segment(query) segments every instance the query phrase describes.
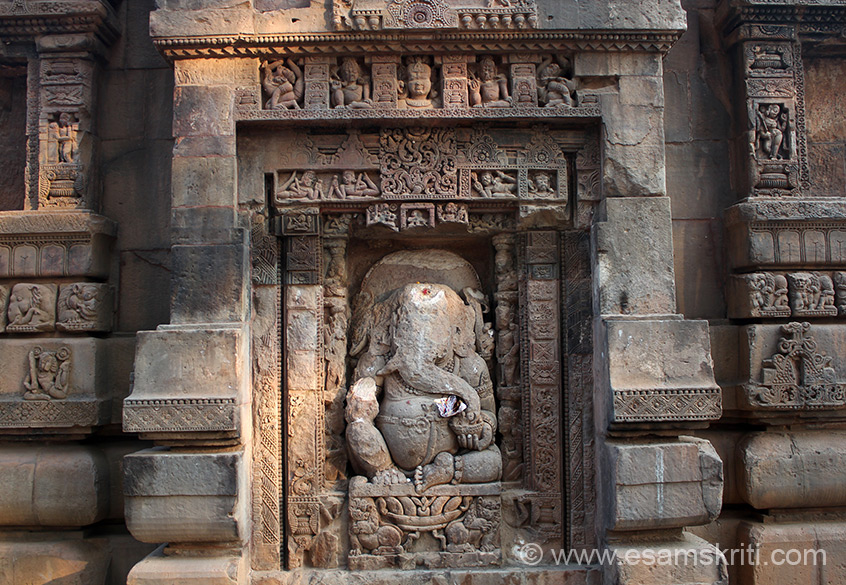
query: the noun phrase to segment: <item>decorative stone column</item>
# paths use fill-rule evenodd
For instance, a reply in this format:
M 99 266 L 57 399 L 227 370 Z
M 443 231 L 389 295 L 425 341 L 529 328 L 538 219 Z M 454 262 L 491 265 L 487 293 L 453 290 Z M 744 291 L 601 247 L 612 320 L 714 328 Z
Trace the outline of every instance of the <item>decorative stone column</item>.
M 600 187 L 603 197 L 592 232 L 595 376 L 598 384 L 596 417 L 599 494 L 602 524 L 599 528 L 603 543 L 617 555 L 614 564 L 606 570 L 605 583 L 720 583 L 724 569 L 719 563 L 661 567 L 639 556 L 645 547 L 709 554 L 714 548 L 702 539 L 684 533 L 684 527 L 710 523 L 720 512 L 722 491 L 722 463 L 709 442 L 684 436 L 686 430 L 704 427 L 721 415 L 721 391 L 714 381 L 707 321 L 684 320 L 676 311 L 670 202 L 665 189 L 662 66 L 659 54 L 614 55 L 587 53 L 575 57 L 576 76 L 619 75 L 619 92 L 601 95 L 604 131 Z M 647 530 L 650 540 L 642 539 Z
M 134 537 L 145 542 L 168 542 L 168 546 L 135 566 L 129 576 L 129 583 L 167 583 L 179 573 L 184 582 L 208 583 L 220 578 L 244 583 L 248 572 L 246 544 L 250 537 L 251 394 L 249 286 L 251 281 L 248 219 L 239 216 L 236 177 L 234 106 L 237 87 L 257 82 L 258 63 L 250 59 L 227 60 L 189 59 L 175 62 L 174 123 L 175 144 L 172 166 L 172 279 L 171 323 L 153 331 L 139 332 L 133 393 L 124 402 L 124 430 L 155 440 L 159 447 L 127 457 L 124 464 L 127 524 Z
M 757 430 L 740 436 L 736 448 L 737 500 L 756 509 L 756 516 L 743 520 L 738 527 L 738 548 L 751 547 L 762 562 L 740 566 L 738 576 L 745 582 L 756 584 L 800 580 L 815 584 L 842 581 L 835 556 L 844 547 L 841 491 L 829 489 L 846 481 L 841 460 L 846 441 L 839 430 L 844 422 L 846 367 L 842 358 L 846 326 L 842 325 L 846 258 L 846 208 L 834 189 L 822 146 L 814 144 L 810 127 L 823 127 L 828 104 L 809 105 L 810 88 L 805 67 L 814 62 L 815 48 L 836 42 L 837 34 L 826 22 L 843 22 L 844 8 L 825 4 L 807 13 L 791 5 L 774 13 L 767 7 L 727 1 L 723 7 L 725 41 L 732 49 L 738 75 L 735 126 L 736 149 L 746 151 L 745 164 L 735 169 L 742 199 L 724 213 L 730 274 L 726 289 L 729 318 L 740 321 L 715 331 L 715 338 L 740 356 L 736 368 L 725 372 L 735 382 L 726 390 L 735 397 L 726 415 L 757 425 Z M 774 549 L 792 549 L 825 551 L 827 562 L 805 556 L 797 565 L 769 563 Z
M 109 504 L 109 474 L 116 454 L 95 439 L 100 431 L 113 422 L 113 403 L 127 392 L 128 372 L 115 365 L 133 350 L 132 339 L 112 337 L 115 309 L 111 249 L 118 226 L 98 213 L 97 140 L 94 118 L 100 61 L 117 34 L 113 9 L 106 3 L 87 1 L 71 4 L 5 3 L 0 9 L 0 33 L 4 64 L 27 62 L 26 140 L 26 171 L 23 210 L 0 212 L 0 473 L 4 478 L 0 509 L 0 557 L 13 560 L 4 569 L 2 578 L 19 581 L 65 579 L 102 583 L 110 561 L 102 539 L 91 538 L 89 527 L 114 516 Z

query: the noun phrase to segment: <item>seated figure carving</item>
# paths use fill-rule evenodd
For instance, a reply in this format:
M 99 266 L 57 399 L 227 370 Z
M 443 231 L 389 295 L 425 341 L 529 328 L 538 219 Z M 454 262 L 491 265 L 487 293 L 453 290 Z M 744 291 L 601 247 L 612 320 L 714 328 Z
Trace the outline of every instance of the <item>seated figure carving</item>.
M 372 483 L 386 485 L 413 481 L 418 494 L 440 484 L 485 483 L 500 480 L 502 466 L 500 452 L 495 443 L 496 420 L 492 381 L 485 361 L 476 351 L 475 311 L 449 285 L 416 283 L 400 287 L 380 302 L 373 302 L 367 318 L 356 324 L 365 331 L 354 331 L 351 353 L 359 358 L 354 377 L 355 381 L 347 395 L 347 441 L 354 468 Z

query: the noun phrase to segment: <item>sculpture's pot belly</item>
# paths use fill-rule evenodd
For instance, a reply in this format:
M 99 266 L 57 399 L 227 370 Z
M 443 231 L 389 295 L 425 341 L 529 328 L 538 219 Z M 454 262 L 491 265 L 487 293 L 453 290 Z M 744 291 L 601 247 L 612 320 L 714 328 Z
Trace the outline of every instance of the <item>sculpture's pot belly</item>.
M 402 399 L 385 398 L 381 404 L 380 413 L 375 422 L 383 436 L 395 463 L 403 469 L 410 471 L 421 465 L 429 464 L 437 454 L 446 451 L 453 453 L 457 452 L 458 446 L 455 436 L 448 424 L 448 419 L 440 417 L 432 397 L 420 397 L 413 396 Z

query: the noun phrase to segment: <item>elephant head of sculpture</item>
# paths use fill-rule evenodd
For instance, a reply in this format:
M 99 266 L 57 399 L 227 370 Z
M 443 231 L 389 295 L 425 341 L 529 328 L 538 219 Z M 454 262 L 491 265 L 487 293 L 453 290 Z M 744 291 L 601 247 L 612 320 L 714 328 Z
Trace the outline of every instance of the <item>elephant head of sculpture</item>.
M 462 377 L 453 372 L 456 358 L 467 358 L 475 353 L 474 311 L 448 286 L 439 284 L 415 283 L 401 287 L 371 309 L 370 343 L 366 353 L 360 360 L 356 373 L 356 378 L 368 375 L 380 378 L 396 372 L 405 383 L 421 393 L 433 396 L 457 396 L 467 405 L 468 415 L 471 419 L 479 413 L 479 397 L 477 391 Z

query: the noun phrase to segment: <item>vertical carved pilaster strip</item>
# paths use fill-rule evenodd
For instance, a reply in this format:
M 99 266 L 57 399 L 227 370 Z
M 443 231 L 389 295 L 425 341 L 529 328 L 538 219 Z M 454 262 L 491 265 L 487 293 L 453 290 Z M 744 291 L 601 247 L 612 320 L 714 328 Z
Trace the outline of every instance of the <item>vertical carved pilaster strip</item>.
M 440 63 L 441 61 L 443 106 L 445 108 L 464 108 L 468 107 L 468 70 L 465 56 L 461 55 L 445 55 L 439 58 Z
M 81 34 L 60 37 L 44 36 L 38 40 L 39 62 L 38 178 L 37 193 L 30 201 L 34 208 L 56 207 L 96 209 L 95 193 L 97 188 L 96 171 L 92 166 L 96 158 L 97 140 L 92 113 L 95 109 L 97 68 L 93 53 L 103 48 L 92 36 Z
M 35 59 L 29 59 L 27 66 L 27 119 L 26 123 L 27 147 L 27 156 L 25 182 L 25 209 L 36 209 L 38 205 L 39 166 L 38 162 L 39 158 L 39 123 L 41 107 L 40 91 L 40 62 Z
M 398 95 L 398 70 L 399 56 L 380 56 L 369 57 L 368 62 L 372 64 L 371 70 L 373 82 L 373 101 L 375 107 L 386 107 L 393 108 L 397 107 Z
M 797 195 L 809 187 L 804 97 L 804 79 L 800 46 L 795 40 L 795 32 L 792 27 L 779 26 L 775 27 L 748 26 L 742 28 L 742 40 L 740 47 L 748 123 L 748 195 L 753 196 Z
M 562 293 L 564 312 L 562 319 L 564 330 L 564 359 L 567 364 L 565 382 L 566 422 L 568 426 L 566 471 L 568 547 L 579 548 L 590 548 L 594 543 L 594 533 L 595 491 L 593 486 L 594 470 L 593 384 L 592 363 L 593 342 L 592 337 L 591 286 L 589 233 L 576 231 L 563 233 L 561 239 Z
M 275 235 L 270 233 L 264 215 L 256 214 L 251 234 L 253 301 L 256 316 L 252 325 L 254 437 L 253 507 L 254 511 L 252 568 L 256 570 L 274 570 L 280 567 L 280 488 L 281 482 L 280 463 L 281 449 L 279 388 L 280 384 L 280 326 L 278 314 L 280 306 L 278 268 L 279 242 Z
M 328 57 L 316 56 L 305 57 L 304 72 L 305 94 L 304 105 L 305 109 L 329 109 L 330 81 L 330 63 L 332 59 Z
M 324 328 L 325 384 L 323 392 L 323 402 L 325 406 L 325 437 L 326 441 L 324 475 L 321 479 L 326 489 L 336 488 L 336 482 L 346 479 L 347 458 L 344 437 L 345 422 L 344 417 L 344 402 L 347 388 L 346 371 L 347 335 L 350 312 L 347 294 L 347 281 L 346 258 L 347 238 L 345 233 L 337 237 L 324 237 L 324 262 L 326 269 L 324 280 Z
M 286 465 L 287 560 L 289 568 L 304 566 L 306 552 L 310 550 L 320 529 L 319 496 L 322 487 L 320 482 L 324 474 L 324 410 L 322 401 L 323 379 L 323 348 L 322 331 L 323 309 L 323 288 L 320 283 L 322 271 L 322 249 L 319 233 L 319 217 L 314 209 L 285 215 L 281 219 L 285 245 L 285 304 L 284 327 L 287 448 Z
M 523 399 L 528 405 L 526 421 L 526 439 L 531 442 L 529 468 L 530 488 L 536 493 L 531 496 L 532 531 L 535 537 L 554 548 L 563 546 L 563 532 L 564 512 L 562 500 L 562 451 L 564 444 L 562 433 L 560 308 L 559 245 L 557 231 L 529 232 L 525 237 L 525 309 L 523 317 L 526 323 L 525 338 L 529 346 L 523 350 L 528 368 L 524 375 L 528 380 Z
M 512 61 L 510 66 L 511 96 L 515 107 L 537 107 L 538 103 L 538 99 L 536 77 L 536 65 L 532 62 L 528 62 L 531 57 L 519 55 L 517 56 L 512 56 Z M 519 62 L 525 59 L 527 62 Z
M 514 482 L 522 480 L 526 476 L 523 456 L 525 425 L 523 414 L 521 390 L 520 345 L 520 333 L 517 322 L 518 293 L 517 288 L 517 278 L 514 260 L 514 234 L 504 233 L 493 237 L 493 244 L 495 248 L 496 291 L 494 297 L 496 301 L 495 317 L 497 336 L 496 348 L 498 369 L 496 376 L 497 397 L 499 401 L 498 422 L 502 440 L 501 448 L 503 461 L 503 482 Z

